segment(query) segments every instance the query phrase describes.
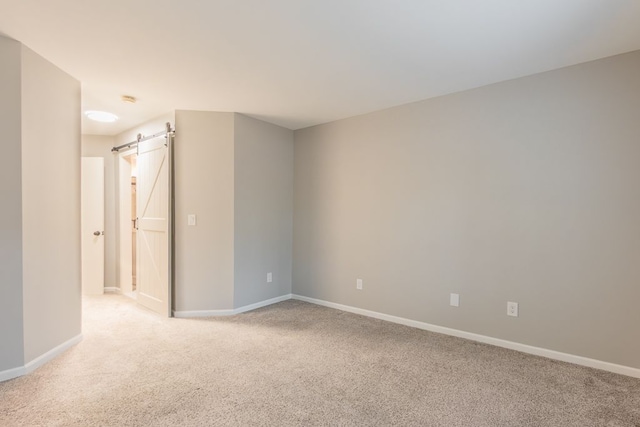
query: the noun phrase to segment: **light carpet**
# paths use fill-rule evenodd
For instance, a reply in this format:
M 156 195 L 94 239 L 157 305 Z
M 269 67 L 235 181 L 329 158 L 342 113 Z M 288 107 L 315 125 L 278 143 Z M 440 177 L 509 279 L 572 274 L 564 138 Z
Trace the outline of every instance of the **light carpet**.
M 0 383 L 0 426 L 450 426 L 640 426 L 640 380 L 582 367 L 291 300 L 236 316 L 206 319 L 164 319 L 143 309 L 124 296 L 109 295 L 84 299 L 84 341 L 28 376 Z

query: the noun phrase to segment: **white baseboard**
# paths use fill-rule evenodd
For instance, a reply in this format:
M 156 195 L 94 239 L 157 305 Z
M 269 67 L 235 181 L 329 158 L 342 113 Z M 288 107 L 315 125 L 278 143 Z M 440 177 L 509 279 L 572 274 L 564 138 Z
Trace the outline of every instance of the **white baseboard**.
M 277 297 L 241 307 L 234 309 L 208 310 L 190 311 L 173 311 L 174 317 L 179 318 L 213 317 L 220 316 L 227 316 L 234 315 L 257 309 L 263 307 L 293 298 L 291 294 L 287 294 L 282 296 Z
M 292 293 L 292 299 L 303 301 L 348 312 L 391 322 L 434 332 L 476 341 L 547 358 L 611 372 L 636 378 L 640 378 L 640 369 L 560 352 L 505 340 L 459 330 L 435 325 L 354 307 L 298 295 Z
M 73 346 L 82 341 L 82 334 L 80 334 L 50 350 L 44 354 L 29 362 L 23 366 L 0 372 L 0 382 L 4 381 L 28 374 L 34 371 L 39 367 L 52 360 Z
M 256 303 L 248 305 L 234 309 L 234 314 L 237 314 L 253 310 L 284 301 L 292 298 L 292 294 L 287 294 L 277 297 L 273 298 Z
M 54 348 L 50 350 L 44 354 L 29 362 L 25 365 L 26 373 L 34 372 L 33 371 L 61 354 L 73 346 L 81 342 L 83 338 L 82 334 L 80 334 Z
M 173 311 L 173 316 L 176 318 L 189 318 L 208 317 L 229 316 L 235 314 L 233 309 L 221 309 L 219 310 L 205 310 L 183 311 Z
M 107 293 L 120 294 L 121 292 L 120 288 L 116 287 L 104 287 L 104 293 Z
M 0 371 L 0 382 L 6 381 L 15 378 L 22 376 L 26 374 L 26 370 L 24 366 L 19 366 L 21 367 L 13 368 L 8 370 Z

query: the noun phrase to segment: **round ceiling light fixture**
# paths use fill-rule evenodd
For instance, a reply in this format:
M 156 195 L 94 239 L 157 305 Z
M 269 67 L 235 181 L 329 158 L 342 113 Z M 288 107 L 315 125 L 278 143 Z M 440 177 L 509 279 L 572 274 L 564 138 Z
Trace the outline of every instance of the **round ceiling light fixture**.
M 102 111 L 88 110 L 90 111 L 85 111 L 85 115 L 91 120 L 107 123 L 115 122 L 119 118 L 115 114 L 107 112 Z

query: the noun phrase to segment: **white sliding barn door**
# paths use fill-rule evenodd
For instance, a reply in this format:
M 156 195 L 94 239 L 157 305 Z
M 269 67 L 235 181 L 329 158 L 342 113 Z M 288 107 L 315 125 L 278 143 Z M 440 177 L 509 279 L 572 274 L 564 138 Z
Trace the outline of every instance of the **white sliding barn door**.
M 142 305 L 163 315 L 170 315 L 169 298 L 169 167 L 169 156 L 165 137 L 159 137 L 146 141 L 140 142 L 138 146 L 136 190 L 137 196 L 136 202 L 137 208 L 137 301 Z

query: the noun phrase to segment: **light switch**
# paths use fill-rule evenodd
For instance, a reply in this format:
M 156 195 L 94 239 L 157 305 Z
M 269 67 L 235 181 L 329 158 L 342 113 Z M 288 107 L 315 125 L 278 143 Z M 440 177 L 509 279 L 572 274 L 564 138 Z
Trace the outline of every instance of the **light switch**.
M 456 307 L 460 306 L 459 305 L 459 294 L 455 293 L 451 293 L 450 296 L 450 305 Z
M 195 226 L 196 224 L 196 215 L 194 214 L 188 214 L 188 225 L 191 226 Z

